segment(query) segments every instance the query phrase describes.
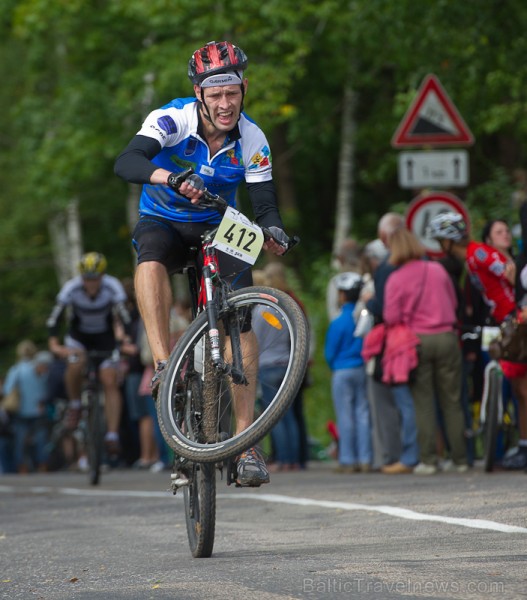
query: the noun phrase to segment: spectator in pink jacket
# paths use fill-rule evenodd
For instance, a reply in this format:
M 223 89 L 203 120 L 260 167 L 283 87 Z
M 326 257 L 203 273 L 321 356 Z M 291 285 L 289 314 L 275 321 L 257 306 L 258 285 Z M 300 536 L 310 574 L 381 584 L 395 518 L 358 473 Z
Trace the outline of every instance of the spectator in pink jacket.
M 438 471 L 438 458 L 436 448 L 437 417 L 436 398 L 444 421 L 451 454 L 451 462 L 446 463 L 448 470 L 463 472 L 467 470 L 466 447 L 464 437 L 464 421 L 461 404 L 461 351 L 455 330 L 457 301 L 454 287 L 446 270 L 436 262 L 422 260 L 425 255 L 425 250 L 416 237 L 407 229 L 401 228 L 394 232 L 390 240 L 390 262 L 400 267 L 390 275 L 386 283 L 383 317 L 387 326 L 404 323 L 420 338 L 419 361 L 410 389 L 414 400 L 421 462 L 414 469 L 415 474 L 430 475 Z

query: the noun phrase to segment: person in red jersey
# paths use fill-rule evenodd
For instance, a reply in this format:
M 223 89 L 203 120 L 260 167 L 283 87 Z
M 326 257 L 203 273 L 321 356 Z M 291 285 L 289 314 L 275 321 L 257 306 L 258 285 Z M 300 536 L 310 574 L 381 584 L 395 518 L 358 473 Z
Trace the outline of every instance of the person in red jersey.
M 466 263 L 469 274 L 476 287 L 480 290 L 485 301 L 489 307 L 492 317 L 498 325 L 506 319 L 521 315 L 515 300 L 515 266 L 497 248 L 470 240 L 466 224 L 460 213 L 447 212 L 438 215 L 431 220 L 427 234 L 429 238 L 436 239 L 445 253 L 456 257 Z M 527 469 L 527 364 L 500 360 L 500 365 L 505 376 L 509 379 L 518 402 L 518 411 L 519 445 L 515 453 L 503 459 L 502 466 L 507 469 Z

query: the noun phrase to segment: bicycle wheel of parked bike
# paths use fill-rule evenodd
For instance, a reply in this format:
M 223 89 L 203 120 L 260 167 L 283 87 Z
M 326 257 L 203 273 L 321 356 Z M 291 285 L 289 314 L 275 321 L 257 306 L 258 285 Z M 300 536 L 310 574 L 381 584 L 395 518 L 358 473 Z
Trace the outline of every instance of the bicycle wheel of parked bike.
M 190 549 L 193 557 L 198 558 L 206 558 L 211 556 L 214 544 L 216 507 L 216 468 L 214 463 L 193 463 L 189 475 L 189 485 L 184 488 L 184 500 L 187 531 Z
M 496 367 L 489 369 L 488 376 L 488 381 L 486 385 L 487 390 L 485 420 L 483 431 L 483 451 L 484 471 L 491 472 L 494 467 L 496 453 L 497 439 L 499 428 L 499 403 L 501 400 L 502 376 L 500 369 Z
M 301 308 L 286 293 L 267 287 L 243 288 L 230 294 L 225 305 L 220 307 L 219 329 L 226 333 L 220 346 L 220 351 L 227 368 L 219 371 L 210 364 L 208 324 L 206 313 L 202 312 L 190 325 L 172 352 L 161 388 L 157 408 L 161 431 L 170 447 L 180 456 L 199 463 L 219 462 L 233 456 L 254 445 L 267 434 L 288 409 L 301 386 L 307 365 L 309 336 L 307 322 Z M 214 400 L 217 414 L 214 423 L 223 423 L 226 410 L 235 414 L 231 402 L 256 396 L 258 368 L 267 362 L 283 365 L 285 374 L 281 385 L 271 398 L 266 397 L 266 406 L 258 417 L 243 431 L 235 435 L 221 429 L 215 439 L 205 439 L 203 415 L 196 412 L 193 395 L 199 393 Z M 243 365 L 243 375 L 231 369 L 233 364 Z M 196 428 L 203 432 L 195 434 Z
M 102 411 L 101 400 L 97 391 L 93 390 L 88 390 L 85 392 L 84 405 L 88 407 L 88 411 L 86 427 L 86 448 L 89 471 L 89 480 L 92 485 L 96 485 L 100 482 L 100 477 L 102 458 L 102 453 L 104 430 L 103 412 Z

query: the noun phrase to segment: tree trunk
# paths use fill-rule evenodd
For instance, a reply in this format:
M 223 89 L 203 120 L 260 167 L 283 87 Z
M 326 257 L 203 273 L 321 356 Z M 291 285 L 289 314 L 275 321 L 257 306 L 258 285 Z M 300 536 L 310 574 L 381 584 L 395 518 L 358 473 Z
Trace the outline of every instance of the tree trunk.
M 349 83 L 344 89 L 342 113 L 342 134 L 340 150 L 338 182 L 333 251 L 334 257 L 337 253 L 344 239 L 350 235 L 353 220 L 354 164 L 356 124 L 355 118 L 356 95 Z
M 50 219 L 48 225 L 53 251 L 55 266 L 59 281 L 61 286 L 78 272 L 77 266 L 82 254 L 82 237 L 78 206 L 78 198 L 73 198 L 64 212 L 59 213 Z

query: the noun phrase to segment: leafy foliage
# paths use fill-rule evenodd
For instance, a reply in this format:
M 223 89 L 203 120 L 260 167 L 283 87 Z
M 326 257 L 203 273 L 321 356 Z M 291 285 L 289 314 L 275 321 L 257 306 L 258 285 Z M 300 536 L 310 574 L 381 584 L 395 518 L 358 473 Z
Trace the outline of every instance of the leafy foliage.
M 187 61 L 194 49 L 211 39 L 230 39 L 244 48 L 250 59 L 247 110 L 272 139 L 282 139 L 274 164 L 286 164 L 290 181 L 284 217 L 288 226 L 305 240 L 293 264 L 310 310 L 319 314 L 332 240 L 344 85 L 351 84 L 357 97 L 355 188 L 353 235 L 364 242 L 374 237 L 378 217 L 393 206 L 405 206 L 411 198 L 397 186 L 396 154 L 389 141 L 426 73 L 436 73 L 477 138 L 471 152 L 471 187 L 461 191 L 472 213 L 475 233 L 483 220 L 500 215 L 516 218 L 511 200 L 526 154 L 527 5 L 521 0 L 475 2 L 388 0 L 322 0 L 316 3 L 270 0 L 264 4 L 237 0 L 215 3 L 199 0 L 0 0 L 0 64 L 2 70 L 0 148 L 0 272 L 0 354 L 9 352 L 22 335 L 45 341 L 44 323 L 58 284 L 54 278 L 47 224 L 50 217 L 63 209 L 72 198 L 79 198 L 85 246 L 107 253 L 114 274 L 130 275 L 132 263 L 125 213 L 126 185 L 112 176 L 113 159 L 138 129 L 147 112 L 175 97 L 191 95 L 192 89 L 186 76 Z M 317 366 L 317 385 L 308 392 L 318 406 L 328 396 L 327 371 Z M 318 333 L 324 335 L 321 315 Z

